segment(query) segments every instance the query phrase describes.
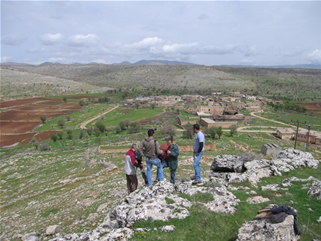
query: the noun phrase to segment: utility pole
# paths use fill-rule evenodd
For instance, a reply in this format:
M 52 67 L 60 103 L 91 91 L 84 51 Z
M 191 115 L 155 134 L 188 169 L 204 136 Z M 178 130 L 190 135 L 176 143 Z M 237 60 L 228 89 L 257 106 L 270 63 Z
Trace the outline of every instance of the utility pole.
M 308 125 L 308 129 L 307 138 L 306 150 L 308 148 L 309 142 L 310 128 L 312 126 Z
M 299 121 L 297 119 L 297 128 L 296 132 L 295 141 L 294 149 L 296 149 L 297 138 L 298 134 L 299 125 Z

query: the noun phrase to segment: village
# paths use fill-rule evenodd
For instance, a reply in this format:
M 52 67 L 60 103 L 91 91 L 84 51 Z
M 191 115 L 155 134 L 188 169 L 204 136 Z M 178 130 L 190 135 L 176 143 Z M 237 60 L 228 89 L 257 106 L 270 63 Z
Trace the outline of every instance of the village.
M 128 106 L 133 105 L 145 107 L 151 106 L 154 107 L 173 108 L 176 110 L 184 110 L 190 115 L 182 115 L 178 116 L 178 124 L 182 127 L 189 123 L 192 124 L 198 123 L 204 128 L 218 127 L 229 128 L 233 125 L 237 126 L 239 122 L 246 122 L 246 116 L 240 111 L 259 113 L 263 113 L 264 111 L 263 106 L 267 106 L 267 103 L 272 103 L 277 104 L 282 102 L 259 96 L 245 95 L 240 92 L 232 92 L 227 96 L 223 97 L 221 92 L 213 92 L 210 96 L 193 95 L 171 96 L 145 96 L 139 95 L 135 98 L 125 99 L 124 106 Z M 306 145 L 312 144 L 321 147 L 321 132 L 299 127 L 297 129 L 294 124 L 291 128 L 285 127 L 279 127 L 275 129 L 275 135 L 279 138 L 285 140 L 294 140 L 300 142 L 306 143 Z

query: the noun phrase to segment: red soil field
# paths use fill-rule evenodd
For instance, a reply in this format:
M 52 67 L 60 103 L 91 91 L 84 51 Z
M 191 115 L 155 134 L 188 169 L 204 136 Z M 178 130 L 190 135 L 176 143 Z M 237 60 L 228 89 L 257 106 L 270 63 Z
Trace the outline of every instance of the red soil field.
M 298 103 L 298 105 L 302 106 L 306 108 L 307 108 L 307 112 L 312 112 L 316 113 L 321 114 L 321 102 L 314 102 L 312 103 Z
M 27 145 L 30 141 L 32 137 L 36 135 L 36 138 L 40 141 L 49 139 L 52 133 L 56 133 L 56 131 L 46 131 L 38 134 L 34 133 L 26 133 L 34 128 L 41 123 L 40 117 L 43 116 L 47 118 L 47 119 L 66 115 L 70 114 L 79 110 L 82 108 L 76 103 L 66 103 L 59 99 L 32 98 L 28 99 L 4 102 L 0 102 L 0 108 L 6 108 L 7 111 L 0 113 L 0 142 L 0 147 L 2 147 L 19 143 L 19 146 L 23 145 Z M 19 135 L 1 135 L 2 134 L 11 134 L 16 133 L 22 133 Z
M 30 139 L 37 133 L 25 133 L 27 134 L 13 135 L 1 135 L 0 138 L 0 148 L 2 147 L 9 146 L 22 141 L 26 139 Z
M 63 100 L 59 99 L 55 99 L 37 98 L 31 98 L 27 99 L 17 100 L 12 101 L 0 102 L 0 108 L 4 108 L 27 104 L 34 103 L 41 101 L 59 102 Z
M 23 133 L 27 132 L 31 130 L 37 125 L 41 123 L 40 120 L 37 122 L 0 122 L 0 134 L 7 133 L 5 134 L 12 133 Z

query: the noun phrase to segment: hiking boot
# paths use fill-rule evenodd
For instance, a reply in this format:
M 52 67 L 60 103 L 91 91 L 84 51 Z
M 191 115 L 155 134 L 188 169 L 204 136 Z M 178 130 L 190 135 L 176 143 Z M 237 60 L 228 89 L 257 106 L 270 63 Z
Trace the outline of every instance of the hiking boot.
M 195 176 L 194 175 L 190 177 L 191 180 L 195 180 Z
M 159 181 L 160 180 L 156 179 L 152 182 L 155 184 L 159 182 Z
M 192 182 L 192 185 L 196 185 L 202 183 L 200 180 L 196 180 Z

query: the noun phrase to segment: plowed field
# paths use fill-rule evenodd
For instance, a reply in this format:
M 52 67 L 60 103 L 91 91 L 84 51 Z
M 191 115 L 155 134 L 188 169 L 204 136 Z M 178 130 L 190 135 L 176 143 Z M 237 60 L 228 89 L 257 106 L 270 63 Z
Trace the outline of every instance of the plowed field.
M 298 105 L 302 106 L 306 108 L 307 108 L 307 112 L 312 112 L 316 113 L 321 114 L 321 102 L 317 102 L 315 103 L 298 103 Z

